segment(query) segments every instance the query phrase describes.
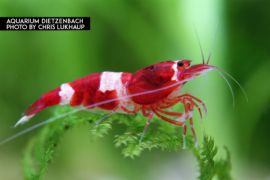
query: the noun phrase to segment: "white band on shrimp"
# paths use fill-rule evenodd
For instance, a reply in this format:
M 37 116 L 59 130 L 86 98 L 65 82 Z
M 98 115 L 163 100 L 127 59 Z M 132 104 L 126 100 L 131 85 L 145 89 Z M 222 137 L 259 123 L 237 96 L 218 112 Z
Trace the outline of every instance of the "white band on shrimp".
M 122 73 L 108 72 L 103 72 L 101 76 L 100 84 L 99 89 L 102 92 L 110 91 L 115 90 L 119 90 L 115 88 L 119 88 L 122 83 L 121 80 Z
M 178 61 L 177 62 L 176 60 L 172 66 L 173 71 L 174 69 L 174 74 L 171 79 L 171 80 L 176 81 L 178 81 L 178 76 L 177 78 L 178 72 L 177 65 Z
M 68 83 L 64 83 L 66 84 L 62 84 L 60 88 L 61 89 L 59 93 L 59 95 L 61 99 L 60 101 L 60 105 L 64 105 L 69 104 L 72 97 L 75 91 L 74 90 Z

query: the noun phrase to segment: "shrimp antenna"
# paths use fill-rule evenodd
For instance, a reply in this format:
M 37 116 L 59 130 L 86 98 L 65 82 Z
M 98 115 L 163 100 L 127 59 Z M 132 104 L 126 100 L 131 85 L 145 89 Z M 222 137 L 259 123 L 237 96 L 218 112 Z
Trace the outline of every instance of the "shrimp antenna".
M 85 109 L 81 107 L 74 110 L 63 114 L 58 116 L 53 117 L 41 122 L 34 125 L 13 135 L 1 141 L 0 142 L 0 146 L 5 144 L 29 132 L 43 126 L 44 125 L 51 123 L 57 120 L 67 116 L 83 110 Z M 96 121 L 96 125 L 100 124 L 103 121 L 113 114 L 114 113 L 110 113 L 103 116 L 99 119 Z
M 194 25 L 194 30 L 197 41 L 199 46 L 202 59 L 203 63 L 204 65 L 205 63 L 205 58 L 204 53 L 202 48 L 201 43 L 197 30 L 195 26 Z
M 219 24 L 218 22 L 216 29 L 214 33 L 214 35 L 211 48 L 210 49 L 209 55 L 207 59 L 206 64 L 209 64 L 210 58 L 211 60 L 212 53 L 215 47 L 217 36 L 219 25 Z
M 72 111 L 68 112 L 58 116 L 50 118 L 46 120 L 36 124 L 30 127 L 15 134 L 1 141 L 0 142 L 0 146 L 17 138 L 27 133 L 44 125 L 52 122 L 58 119 L 60 119 L 64 117 L 72 114 L 77 112 L 81 110 L 83 108 L 80 108 L 76 109 Z
M 248 103 L 248 98 L 247 94 L 245 90 L 239 82 L 230 74 L 223 69 L 218 67 L 213 67 L 220 72 L 224 73 L 226 75 L 233 81 L 238 85 L 246 100 Z
M 227 84 L 230 90 L 232 96 L 233 104 L 233 108 L 235 108 L 235 97 L 234 92 L 231 85 L 227 79 L 224 75 L 224 74 L 221 73 L 223 72 L 218 71 L 219 74 L 224 80 Z

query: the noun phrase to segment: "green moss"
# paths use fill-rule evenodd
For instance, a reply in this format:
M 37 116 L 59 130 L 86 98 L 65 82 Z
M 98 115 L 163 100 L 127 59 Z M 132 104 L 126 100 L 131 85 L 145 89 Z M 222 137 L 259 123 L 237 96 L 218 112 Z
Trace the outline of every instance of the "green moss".
M 195 155 L 198 161 L 200 170 L 200 174 L 199 179 L 202 180 L 210 180 L 216 177 L 220 180 L 228 180 L 232 179 L 230 174 L 231 168 L 231 163 L 230 154 L 227 148 L 225 148 L 227 155 L 228 156 L 224 159 L 215 159 L 215 157 L 218 151 L 218 149 L 215 145 L 213 139 L 205 135 L 204 138 L 203 145 L 199 148 L 197 149 L 193 148 L 194 155 Z
M 107 135 L 112 128 L 112 125 L 125 127 L 125 131 L 115 133 L 114 142 L 116 147 L 121 149 L 123 156 L 131 158 L 134 158 L 141 155 L 145 150 L 150 151 L 153 149 L 159 149 L 165 151 L 180 151 L 182 148 L 181 128 L 159 120 L 158 119 L 154 119 L 142 142 L 140 140 L 144 126 L 145 121 L 142 121 L 142 115 L 136 115 L 132 116 L 120 114 L 115 114 L 104 121 L 97 125 L 96 122 L 105 115 L 103 114 L 95 114 L 84 111 L 74 114 L 50 124 L 43 128 L 38 135 L 33 138 L 29 143 L 26 149 L 23 161 L 24 167 L 24 178 L 34 180 L 42 178 L 46 172 L 49 164 L 53 161 L 54 154 L 61 141 L 61 139 L 67 130 L 79 124 L 86 123 L 90 128 L 91 138 L 98 139 Z M 230 171 L 231 169 L 230 158 L 228 150 L 226 149 L 228 156 L 226 159 L 215 160 L 214 158 L 219 150 L 215 147 L 213 139 L 206 136 L 204 137 L 204 141 L 201 147 L 194 147 L 193 138 L 192 136 L 187 136 L 187 145 L 190 150 L 193 151 L 199 163 L 200 173 L 199 179 L 204 180 L 212 179 L 215 175 L 219 180 L 230 179 Z M 70 108 L 57 108 L 54 114 L 55 116 L 70 111 Z

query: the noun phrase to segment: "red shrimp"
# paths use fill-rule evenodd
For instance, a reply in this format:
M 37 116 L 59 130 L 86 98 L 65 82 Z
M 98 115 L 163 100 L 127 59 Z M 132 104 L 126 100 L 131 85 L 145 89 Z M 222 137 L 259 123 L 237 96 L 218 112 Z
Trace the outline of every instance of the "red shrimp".
M 118 112 L 130 114 L 142 113 L 148 119 L 142 134 L 140 141 L 142 140 L 154 115 L 167 122 L 183 128 L 183 147 L 185 147 L 186 123 L 189 122 L 195 143 L 197 145 L 197 139 L 193 123 L 193 110 L 197 109 L 202 119 L 202 110 L 207 113 L 205 104 L 198 98 L 188 93 L 181 94 L 181 90 L 184 85 L 196 77 L 201 75 L 209 71 L 214 70 L 219 71 L 221 77 L 225 79 L 229 86 L 233 96 L 233 91 L 228 81 L 224 75 L 230 77 L 241 89 L 244 92 L 240 84 L 229 74 L 220 68 L 214 66 L 208 65 L 211 54 L 205 63 L 204 58 L 202 64 L 191 65 L 191 60 L 170 60 L 151 65 L 139 70 L 135 73 L 121 72 L 111 72 L 93 73 L 82 78 L 62 85 L 44 94 L 27 109 L 24 115 L 14 126 L 17 126 L 25 123 L 38 113 L 46 108 L 57 105 L 69 105 L 75 107 L 80 107 L 75 110 L 42 122 L 22 131 L 0 142 L 1 145 L 45 124 L 49 123 L 55 120 L 85 109 L 91 109 L 96 108 L 111 112 L 100 120 L 103 120 L 114 112 Z M 178 103 L 183 105 L 183 112 L 172 112 L 167 110 Z
M 186 122 L 190 123 L 192 132 L 196 143 L 197 141 L 196 134 L 193 125 L 193 121 L 192 117 L 194 108 L 197 109 L 202 117 L 201 106 L 205 112 L 207 111 L 204 103 L 199 99 L 188 93 L 181 94 L 180 92 L 185 83 L 206 72 L 217 68 L 204 63 L 190 66 L 191 60 L 166 61 L 151 65 L 145 68 L 139 70 L 133 74 L 125 72 L 110 72 L 94 73 L 82 78 L 69 83 L 65 83 L 58 87 L 44 94 L 25 111 L 25 115 L 14 125 L 17 126 L 26 122 L 39 112 L 46 108 L 57 105 L 83 106 L 87 109 L 97 108 L 109 111 L 118 112 L 122 112 L 130 114 L 141 113 L 148 118 L 142 137 L 146 131 L 154 115 L 165 121 L 174 125 L 183 127 L 183 139 L 185 139 L 186 133 Z M 182 103 L 184 108 L 183 112 L 173 112 L 167 110 L 178 103 Z

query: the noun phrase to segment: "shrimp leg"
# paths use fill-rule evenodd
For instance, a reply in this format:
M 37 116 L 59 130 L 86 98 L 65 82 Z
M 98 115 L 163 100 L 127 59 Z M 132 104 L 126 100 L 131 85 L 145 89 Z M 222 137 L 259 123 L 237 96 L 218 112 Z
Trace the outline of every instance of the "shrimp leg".
M 141 136 L 140 139 L 140 143 L 141 143 L 144 137 L 144 136 L 146 133 L 148 129 L 152 119 L 153 119 L 153 117 L 154 113 L 149 113 L 148 118 L 146 122 L 146 124 L 143 131 Z
M 116 112 L 114 111 L 112 111 L 102 117 L 94 123 L 96 124 L 97 125 L 98 125 L 103 122 L 108 118 L 114 113 Z

